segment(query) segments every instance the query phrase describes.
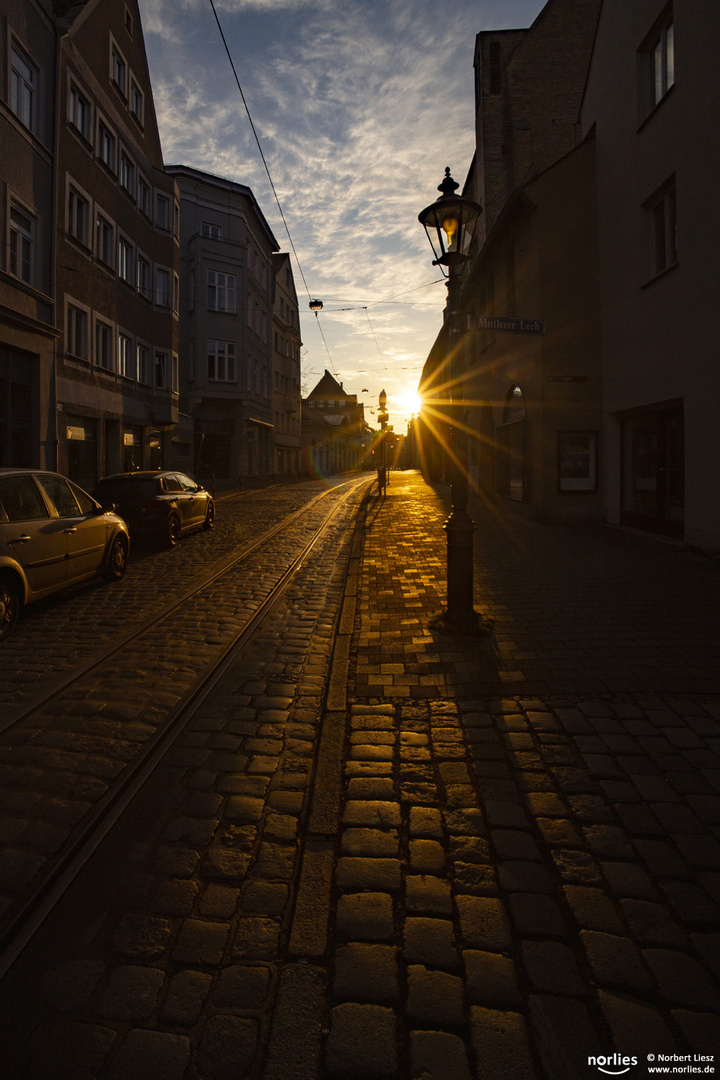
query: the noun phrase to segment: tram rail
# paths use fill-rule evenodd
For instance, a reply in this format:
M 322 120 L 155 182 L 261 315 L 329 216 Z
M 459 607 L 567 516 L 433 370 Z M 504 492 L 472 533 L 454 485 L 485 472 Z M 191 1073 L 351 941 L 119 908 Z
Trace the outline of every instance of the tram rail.
M 130 747 L 118 735 L 119 722 L 111 723 L 108 735 L 108 761 L 118 770 L 81 819 L 69 829 L 61 846 L 13 897 L 0 918 L 0 978 L 3 977 L 146 781 L 170 750 L 199 708 L 250 642 L 320 540 L 324 537 L 350 499 L 369 485 L 366 477 L 341 484 L 322 493 L 225 560 L 180 597 L 85 662 L 69 676 L 0 725 L 1 745 L 7 750 L 8 740 L 16 746 L 22 762 L 26 748 L 42 740 L 44 716 L 51 722 L 66 707 L 72 715 L 74 702 L 84 705 L 76 718 L 78 731 L 69 733 L 70 741 L 75 737 L 100 758 L 102 738 L 92 723 L 92 692 L 110 662 L 133 648 L 142 655 L 155 647 L 179 614 L 203 603 L 204 592 L 207 606 L 212 606 L 212 589 L 221 587 L 225 578 L 247 570 L 248 563 L 317 511 L 320 501 L 334 494 L 338 496 L 308 537 L 288 541 L 292 552 L 280 556 L 285 565 L 275 569 L 271 583 L 266 581 L 264 595 L 251 601 L 237 628 L 227 629 L 224 642 L 215 645 L 198 672 L 184 677 L 173 702 L 164 701 L 157 724 L 129 722 L 133 730 Z M 126 705 L 137 705 L 147 693 L 139 679 L 128 681 Z M 160 651 L 148 653 L 158 668 L 166 659 Z M 120 768 L 111 751 L 119 749 L 126 759 Z

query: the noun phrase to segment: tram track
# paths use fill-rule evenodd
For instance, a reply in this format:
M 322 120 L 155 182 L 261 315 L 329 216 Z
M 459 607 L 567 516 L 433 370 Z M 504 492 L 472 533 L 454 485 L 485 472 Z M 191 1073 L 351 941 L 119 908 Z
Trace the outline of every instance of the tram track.
M 22 837 L 9 847 L 15 856 L 16 889 L 8 888 L 13 864 L 0 849 L 0 887 L 7 901 L 0 919 L 0 978 L 7 972 L 33 935 L 220 680 L 250 642 L 321 539 L 326 536 L 343 508 L 368 484 L 364 477 L 325 491 L 219 565 L 184 594 L 87 661 L 60 684 L 39 697 L 0 727 L 0 784 L 15 768 L 17 805 L 29 791 L 33 776 L 47 769 L 44 788 L 33 805 L 31 826 L 48 837 L 44 853 L 22 848 Z M 197 653 L 180 664 L 167 644 L 194 640 Z M 220 593 L 226 606 L 221 633 L 208 630 L 218 621 L 213 606 Z M 137 676 L 143 661 L 155 674 L 154 686 L 146 671 Z M 329 511 L 320 501 L 336 494 Z M 239 596 L 237 611 L 231 610 L 234 590 Z M 271 550 L 276 553 L 270 568 L 266 564 Z M 248 579 L 259 578 L 248 594 Z

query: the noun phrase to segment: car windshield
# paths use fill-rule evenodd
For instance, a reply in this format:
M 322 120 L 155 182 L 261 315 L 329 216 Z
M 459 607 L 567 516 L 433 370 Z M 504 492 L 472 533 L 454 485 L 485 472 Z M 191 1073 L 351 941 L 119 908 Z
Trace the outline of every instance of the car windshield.
M 152 498 L 156 493 L 156 478 L 130 477 L 123 477 L 115 479 L 101 480 L 96 490 L 96 495 L 101 501 L 110 499 L 121 503 L 126 500 L 145 499 Z

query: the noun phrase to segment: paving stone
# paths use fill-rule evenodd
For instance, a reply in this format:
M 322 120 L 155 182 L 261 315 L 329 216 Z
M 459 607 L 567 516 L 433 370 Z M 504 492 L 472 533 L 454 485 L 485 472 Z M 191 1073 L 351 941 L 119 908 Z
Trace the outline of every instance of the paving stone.
M 508 860 L 501 863 L 498 870 L 499 881 L 502 887 L 510 892 L 517 891 L 552 894 L 554 890 L 554 885 L 548 870 L 543 866 L 535 862 L 515 860 Z
M 466 949 L 461 955 L 464 964 L 468 999 L 471 1005 L 482 1005 L 500 1008 L 520 1004 L 521 1000 L 514 961 L 497 953 Z
M 633 859 L 636 855 L 624 832 L 620 829 L 613 826 L 596 824 L 586 826 L 583 830 L 590 851 L 598 857 L 617 859 Z
M 126 1021 L 139 1021 L 148 1019 L 156 1009 L 163 986 L 164 980 L 163 972 L 156 969 L 138 966 L 120 966 L 111 973 L 108 983 L 100 995 L 96 1008 L 96 1015 L 110 1019 Z
M 614 1047 L 619 1053 L 629 1055 L 642 1055 L 662 1053 L 671 1054 L 677 1051 L 677 1045 L 660 1012 L 652 1006 L 600 990 L 599 995 L 600 1005 L 613 1037 Z
M 216 1080 L 223 1080 L 230 1076 L 246 1076 L 254 1058 L 258 1040 L 258 1026 L 255 1020 L 242 1018 L 228 1014 L 216 1014 L 208 1019 L 204 1025 L 198 1052 L 198 1064 L 202 1074 Z
M 498 894 L 498 886 L 494 866 L 471 863 L 455 862 L 452 867 L 455 888 L 458 893 L 469 893 L 480 896 L 494 896 Z
M 379 800 L 348 800 L 345 805 L 343 816 L 343 824 L 347 826 L 352 825 L 383 829 L 396 828 L 401 824 L 399 803 Z
M 182 1080 L 190 1060 L 190 1040 L 184 1036 L 162 1032 L 134 1029 L 129 1031 L 113 1058 L 106 1074 L 108 1080 L 125 1080 L 129 1077 L 152 1076 L 154 1080 Z
M 405 904 L 407 912 L 418 913 L 416 912 L 441 915 L 452 915 L 452 900 L 450 883 L 437 877 L 428 875 L 407 875 L 405 879 Z
M 644 949 L 643 955 L 658 983 L 660 994 L 670 1003 L 691 1008 L 719 1010 L 720 1006 L 720 996 L 715 988 L 707 971 L 697 960 L 683 952 L 660 949 Z
M 270 971 L 268 967 L 249 965 L 233 965 L 221 969 L 212 997 L 213 1004 L 217 1009 L 261 1010 L 265 1004 L 270 988 Z
M 479 836 L 451 836 L 449 840 L 449 857 L 452 862 L 463 862 L 489 864 L 494 861 L 491 855 L 489 841 Z
M 419 917 L 407 917 L 404 922 L 403 933 L 404 954 L 408 964 L 420 964 L 454 970 L 460 966 L 452 921 L 446 919 Z
M 200 1018 L 203 1006 L 209 995 L 212 984 L 212 976 L 198 971 L 187 970 L 181 971 L 171 977 L 161 1012 L 162 1019 L 172 1024 L 190 1027 L 194 1026 Z
M 691 871 L 687 864 L 680 856 L 674 846 L 664 840 L 634 838 L 633 845 L 647 864 L 654 877 L 659 878 L 676 878 L 680 879 L 689 878 Z
M 467 947 L 502 953 L 510 949 L 512 942 L 510 926 L 503 903 L 498 899 L 493 897 L 464 895 L 457 895 L 455 901 L 459 916 L 461 933 L 464 943 Z
M 52 1027 L 45 1025 L 38 1030 L 27 1053 L 23 1055 L 22 1065 L 29 1080 L 47 1080 L 51 1077 L 55 1080 L 92 1080 L 100 1073 L 117 1037 L 117 1033 L 108 1027 L 87 1023 L 70 1023 Z M 12 1068 L 14 1061 L 5 1059 L 6 1067 Z
M 352 943 L 336 948 L 335 955 L 335 972 L 333 990 L 335 999 L 341 1001 L 370 1002 L 393 1005 L 399 1004 L 399 984 L 397 951 L 392 945 Z
M 564 818 L 541 818 L 537 819 L 536 823 L 542 834 L 543 839 L 548 846 L 582 850 L 587 847 L 587 842 L 578 829 L 568 820 Z
M 113 931 L 112 942 L 115 949 L 123 955 L 138 960 L 148 961 L 160 958 L 170 942 L 171 932 L 167 919 L 135 913 L 131 913 L 122 917 Z
M 354 940 L 369 941 L 387 941 L 392 939 L 394 932 L 393 909 L 392 897 L 388 893 L 372 892 L 343 894 L 338 901 L 336 923 L 337 937 L 342 941 Z
M 712 970 L 717 978 L 720 978 L 720 933 L 702 934 L 695 933 L 691 935 L 692 942 L 698 954 L 706 965 Z
M 345 855 L 397 857 L 399 840 L 397 830 L 385 831 L 377 829 L 347 828 L 343 830 L 341 841 L 341 851 Z
M 471 1080 L 471 1076 L 466 1047 L 459 1037 L 446 1032 L 432 1031 L 411 1031 L 410 1036 L 410 1055 L 411 1073 L 413 1080 Z
M 456 976 L 443 971 L 428 970 L 424 965 L 409 965 L 407 973 L 408 991 L 406 1014 L 408 1021 L 431 1025 L 440 1025 L 458 1029 L 463 1028 L 465 1019 L 462 980 Z
M 714 928 L 720 923 L 720 909 L 702 888 L 684 881 L 665 881 L 661 883 L 663 891 L 676 915 L 682 923 L 697 926 L 706 926 Z
M 572 998 L 534 994 L 529 996 L 529 1008 L 534 1041 L 541 1060 L 545 1076 L 569 1078 L 588 1076 L 588 1056 L 608 1053 L 605 1033 L 599 1038 L 588 1010 L 584 1004 Z
M 257 960 L 272 961 L 277 958 L 280 927 L 280 922 L 276 919 L 257 916 L 249 916 L 241 918 L 237 921 L 232 949 L 232 960 L 240 962 Z
M 434 840 L 442 840 L 444 835 L 442 815 L 439 809 L 427 807 L 412 807 L 410 811 L 410 836 L 417 838 L 424 838 Z
M 281 915 L 287 903 L 289 891 L 286 884 L 279 882 L 257 881 L 248 881 L 243 889 L 241 899 L 241 905 L 243 912 L 270 916 Z M 218 912 L 216 918 L 225 917 Z
M 611 891 L 616 897 L 642 899 L 653 901 L 659 899 L 659 894 L 648 874 L 640 867 L 633 863 L 611 862 L 602 861 L 601 865 L 603 873 Z
M 398 859 L 390 858 L 375 858 L 344 856 L 338 860 L 336 871 L 336 882 L 341 889 L 364 889 L 372 891 L 393 891 L 401 888 L 401 867 Z
M 521 955 L 529 978 L 534 987 L 541 991 L 560 994 L 583 995 L 586 991 L 581 979 L 575 958 L 567 946 L 558 942 L 546 942 L 524 941 L 521 945 Z
M 584 885 L 589 887 L 602 884 L 602 880 L 599 868 L 593 856 L 589 852 L 562 848 L 552 849 L 552 857 L 563 880 L 569 884 Z
M 475 1080 L 496 1080 L 501 1077 L 511 1080 L 534 1080 L 537 1074 L 533 1066 L 526 1023 L 520 1013 L 500 1011 L 475 1006 L 470 1009 L 470 1021 L 471 1037 L 476 1057 Z
M 495 829 L 491 831 L 491 840 L 501 859 L 539 861 L 541 857 L 536 843 L 530 833 L 521 830 Z
M 418 874 L 440 874 L 444 872 L 446 863 L 444 850 L 441 844 L 435 840 L 423 839 L 410 840 L 408 847 L 411 872 Z
M 235 913 L 240 893 L 239 889 L 223 883 L 209 882 L 197 900 L 197 908 L 200 915 L 210 919 L 229 920 Z M 174 914 L 187 914 L 179 911 Z M 191 883 L 197 889 L 196 883 Z
M 654 988 L 654 983 L 642 959 L 639 949 L 629 938 L 600 932 L 582 930 L 579 936 L 583 945 L 596 982 L 603 987 L 625 989 L 631 992 L 649 994 Z
M 717 1063 L 717 1030 L 718 1020 L 716 1012 L 706 1012 L 678 1009 L 671 1012 L 672 1018 L 684 1034 L 692 1048 L 698 1053 L 707 1054 L 713 1054 Z
M 229 933 L 229 924 L 194 919 L 186 919 L 181 926 L 178 938 L 173 951 L 173 961 L 196 966 L 217 965 L 222 960 Z
M 633 939 L 642 944 L 681 948 L 687 947 L 687 937 L 679 925 L 672 917 L 667 907 L 660 904 L 641 900 L 626 899 L 620 901 L 620 906 L 627 922 Z
M 383 1006 L 368 1004 L 345 1003 L 332 1009 L 330 1016 L 330 1030 L 326 1051 L 326 1065 L 328 1076 L 340 1080 L 395 1080 L 398 1073 L 398 1064 L 396 1034 L 397 1019 L 393 1011 Z
M 98 959 L 87 959 L 79 958 L 56 965 L 52 968 L 44 970 L 40 985 L 43 999 L 54 1008 L 62 1012 L 75 1012 L 87 1003 L 105 972 L 106 968 L 105 963 Z
M 348 799 L 354 801 L 363 799 L 385 801 L 394 801 L 394 784 L 392 779 L 388 777 L 354 777 L 349 781 L 347 795 Z
M 518 933 L 524 936 L 538 936 L 554 938 L 567 938 L 568 931 L 561 911 L 555 899 L 547 895 L 531 893 L 512 893 L 509 898 L 509 906 L 513 923 Z

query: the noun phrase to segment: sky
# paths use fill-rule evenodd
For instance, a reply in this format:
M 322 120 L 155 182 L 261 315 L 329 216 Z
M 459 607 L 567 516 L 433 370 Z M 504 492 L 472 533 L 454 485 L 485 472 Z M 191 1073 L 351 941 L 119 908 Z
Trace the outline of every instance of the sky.
M 366 406 L 366 420 L 377 427 L 378 395 L 385 388 L 390 425 L 403 434 L 417 403 L 415 394 L 425 359 L 441 327 L 447 291 L 417 214 L 436 198 L 446 165 L 462 186 L 474 153 L 474 41 L 481 30 L 529 27 L 544 5 L 544 0 L 236 0 L 214 0 L 216 10 L 272 180 L 271 185 L 209 0 L 139 0 L 165 163 L 190 166 L 250 186 L 282 251 L 290 251 L 300 309 L 303 394 L 309 392 L 327 370 Z M 322 299 L 323 309 L 317 316 L 308 309 L 310 299 Z

